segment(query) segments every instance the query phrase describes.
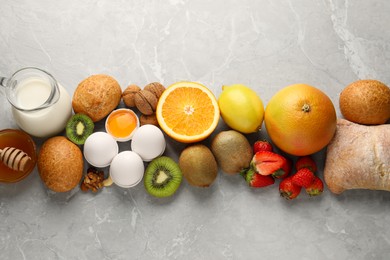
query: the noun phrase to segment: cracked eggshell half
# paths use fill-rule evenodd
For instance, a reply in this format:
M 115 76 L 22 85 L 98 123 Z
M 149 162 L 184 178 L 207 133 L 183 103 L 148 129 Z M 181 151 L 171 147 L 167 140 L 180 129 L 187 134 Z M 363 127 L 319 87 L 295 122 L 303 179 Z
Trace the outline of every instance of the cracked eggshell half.
M 116 141 L 112 136 L 105 132 L 95 132 L 88 137 L 85 142 L 83 150 L 84 156 L 88 163 L 96 167 L 102 168 L 109 166 L 114 157 L 118 154 L 119 149 L 118 145 Z
M 137 129 L 139 128 L 140 124 L 139 118 L 133 110 L 124 108 L 123 108 L 112 111 L 106 120 L 105 125 L 106 132 L 110 134 L 116 141 L 121 142 L 125 142 L 131 140 L 132 137 Z
M 109 173 L 111 178 L 113 182 L 120 187 L 125 188 L 129 188 L 135 186 L 142 180 L 144 173 L 144 164 L 140 156 L 136 153 L 132 151 L 124 151 L 115 156 L 111 163 Z

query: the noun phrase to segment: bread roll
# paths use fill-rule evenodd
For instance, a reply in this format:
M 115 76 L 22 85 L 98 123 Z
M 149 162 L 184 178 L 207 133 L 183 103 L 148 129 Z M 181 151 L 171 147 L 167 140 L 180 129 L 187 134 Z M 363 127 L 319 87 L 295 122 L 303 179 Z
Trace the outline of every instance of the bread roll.
M 41 179 L 48 188 L 56 192 L 66 192 L 71 190 L 77 186 L 81 179 L 83 174 L 83 157 L 80 148 L 63 136 L 56 136 L 58 137 L 53 137 L 44 142 L 40 150 L 38 157 L 38 169 Z
M 75 113 L 82 113 L 87 115 L 95 122 L 99 121 L 105 117 L 119 105 L 121 98 L 122 91 L 120 86 L 116 80 L 112 77 L 107 75 L 100 74 L 96 75 L 93 75 L 85 79 L 79 84 L 74 93 L 72 103 L 73 109 Z
M 390 124 L 371 126 L 359 125 L 343 119 L 338 119 L 336 133 L 328 146 L 324 171 L 324 179 L 330 191 L 336 194 L 339 194 L 346 190 L 355 189 L 383 190 L 390 191 Z

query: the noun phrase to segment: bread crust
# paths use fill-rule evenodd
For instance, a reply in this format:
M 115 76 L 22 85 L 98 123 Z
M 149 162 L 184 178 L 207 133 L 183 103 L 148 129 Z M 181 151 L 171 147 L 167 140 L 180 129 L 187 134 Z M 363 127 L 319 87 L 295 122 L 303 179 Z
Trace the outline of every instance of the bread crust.
M 371 126 L 367 126 L 353 123 L 344 119 L 338 119 L 337 128 L 335 135 L 327 148 L 326 160 L 324 171 L 324 179 L 330 191 L 336 194 L 339 194 L 346 190 L 353 189 L 385 190 L 390 191 L 390 124 Z
M 80 148 L 63 136 L 56 136 L 45 141 L 40 150 L 38 157 L 38 162 L 37 164 L 40 177 L 46 186 L 50 189 L 56 192 L 66 192 L 71 190 L 79 184 L 83 174 L 83 157 Z
M 369 125 L 384 124 L 390 119 L 390 88 L 380 81 L 369 79 L 371 80 L 359 80 L 352 83 L 345 88 L 340 94 L 339 102 L 340 110 L 345 119 L 356 123 Z
M 87 115 L 95 122 L 99 121 L 105 117 L 119 105 L 121 99 L 122 91 L 120 86 L 118 82 L 112 77 L 108 75 L 101 74 L 97 74 L 89 77 L 80 82 L 75 91 L 73 97 L 72 103 L 73 109 L 75 113 L 82 113 Z

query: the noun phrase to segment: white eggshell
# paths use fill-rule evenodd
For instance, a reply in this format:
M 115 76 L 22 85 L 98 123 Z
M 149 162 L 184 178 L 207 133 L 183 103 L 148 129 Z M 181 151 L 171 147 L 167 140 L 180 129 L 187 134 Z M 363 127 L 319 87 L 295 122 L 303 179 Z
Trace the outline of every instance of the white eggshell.
M 112 161 L 110 167 L 110 176 L 113 182 L 117 185 L 124 188 L 129 188 L 134 186 L 138 184 L 142 180 L 144 173 L 144 165 L 142 160 L 140 156 L 136 153 L 132 151 L 124 151 L 118 154 Z
M 88 163 L 96 167 L 107 167 L 111 162 L 114 157 L 118 154 L 119 148 L 117 143 L 114 138 L 110 135 L 104 132 L 95 132 L 88 137 L 85 142 L 83 150 L 84 156 Z
M 162 155 L 166 147 L 166 143 L 165 138 L 161 130 L 157 127 L 153 125 L 144 125 L 138 128 L 134 134 L 132 138 L 131 147 L 132 151 L 133 151 L 140 155 L 143 161 L 148 162 L 161 155 Z

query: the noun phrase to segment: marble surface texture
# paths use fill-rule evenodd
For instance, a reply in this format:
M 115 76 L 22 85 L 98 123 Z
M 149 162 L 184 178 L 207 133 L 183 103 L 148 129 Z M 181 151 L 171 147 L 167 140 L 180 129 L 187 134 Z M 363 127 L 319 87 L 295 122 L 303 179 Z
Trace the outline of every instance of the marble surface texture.
M 332 99 L 339 117 L 338 95 L 345 86 L 358 79 L 374 78 L 390 84 L 390 1 L 342 0 L 246 0 L 240 1 L 226 0 L 112 1 L 104 0 L 96 1 L 2 0 L 0 10 L 0 76 L 10 76 L 15 70 L 27 66 L 34 66 L 50 71 L 71 95 L 80 81 L 93 74 L 106 73 L 116 78 L 123 89 L 132 82 L 141 86 L 156 80 L 166 86 L 181 80 L 197 81 L 207 86 L 218 96 L 224 84 L 242 83 L 254 88 L 266 104 L 279 89 L 294 83 L 306 83 L 320 88 Z M 142 184 L 128 190 L 112 186 L 96 194 L 80 192 L 79 188 L 65 194 L 58 194 L 48 191 L 42 183 L 36 169 L 29 177 L 16 184 L 0 184 L 0 259 L 295 259 L 390 259 L 390 193 L 382 191 L 354 190 L 335 196 L 326 189 L 321 197 L 310 198 L 304 194 L 294 201 L 287 201 L 279 197 L 277 184 L 263 189 L 254 190 L 247 187 L 241 176 L 228 176 L 220 172 L 213 186 L 206 189 L 194 188 L 184 181 L 178 192 L 170 199 L 157 199 L 147 195 Z M 17 127 L 13 121 L 4 93 L 0 91 L 0 129 Z M 168 144 L 166 154 L 177 160 L 183 145 L 167 139 Z M 319 176 L 323 178 L 325 152 L 321 151 L 314 155 L 319 167 Z M 268 137 L 264 129 L 247 137 L 251 140 Z M 121 150 L 129 149 L 129 143 L 121 144 Z M 45 140 L 36 139 L 38 146 Z M 227 127 L 221 123 L 219 130 Z

